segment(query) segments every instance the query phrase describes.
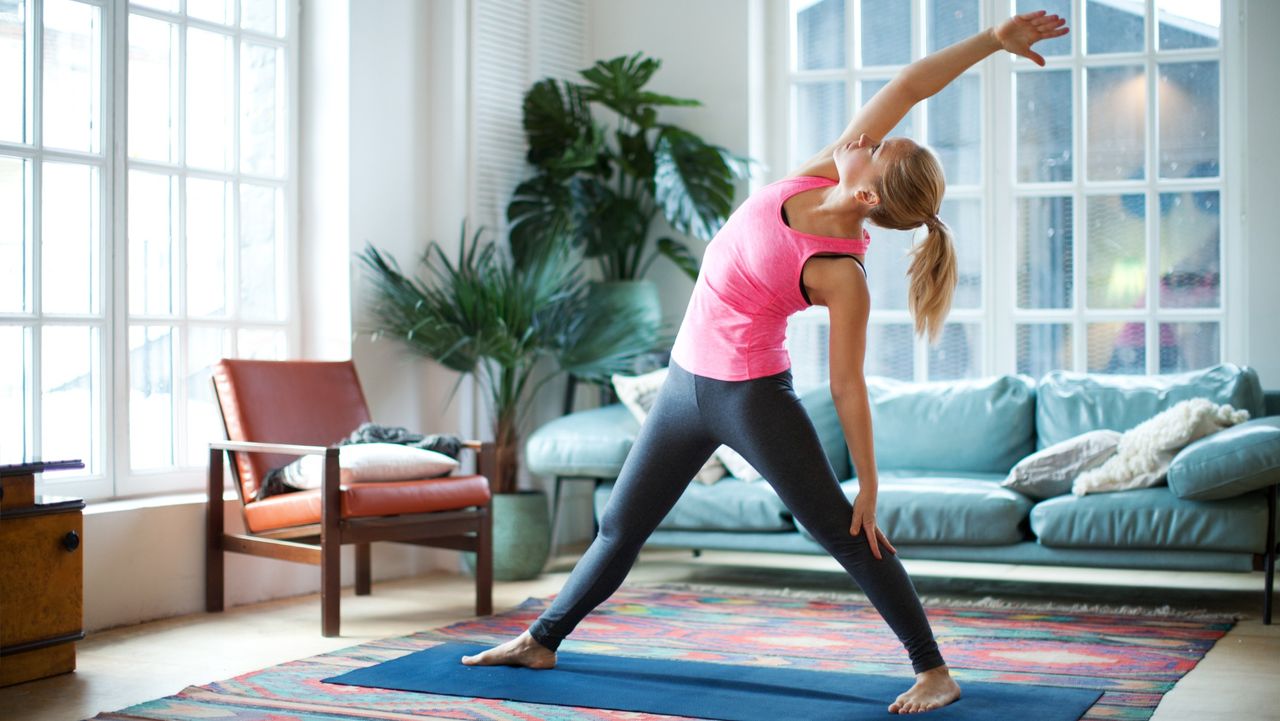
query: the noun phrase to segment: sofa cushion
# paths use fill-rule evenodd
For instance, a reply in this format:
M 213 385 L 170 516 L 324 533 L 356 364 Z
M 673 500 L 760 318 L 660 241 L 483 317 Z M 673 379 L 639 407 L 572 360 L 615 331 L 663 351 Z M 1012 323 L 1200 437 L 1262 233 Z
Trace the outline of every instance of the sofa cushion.
M 1266 505 L 1260 493 L 1256 492 L 1227 500 L 1207 502 L 1178 499 L 1164 486 L 1111 493 L 1081 496 L 1061 496 L 1038 503 L 1030 512 L 1031 528 L 1041 544 L 1053 547 L 1071 547 L 1258 552 L 1263 550 L 1267 516 Z
M 526 460 L 530 472 L 549 475 L 616 478 L 639 430 L 639 424 L 632 415 L 621 403 L 594 409 L 576 412 L 553 420 L 537 429 L 530 435 L 526 444 Z
M 1001 487 L 1004 474 L 899 469 L 878 472 L 877 523 L 894 544 L 1002 545 L 1016 543 L 1026 539 L 1022 525 L 1032 504 L 1025 496 Z M 858 493 L 858 481 L 854 479 L 841 484 L 852 504 Z M 813 537 L 797 522 L 806 537 Z
M 1211 500 L 1228 498 L 1280 483 L 1280 415 L 1255 419 L 1197 440 L 1186 447 L 1174 457 L 1169 468 L 1167 481 L 1171 491 L 1179 498 L 1194 500 Z
M 1224 362 L 1216 366 L 1175 374 L 1151 375 L 1104 375 L 1055 370 L 1044 375 L 1037 386 L 1035 415 L 1036 449 L 1041 449 L 1091 430 L 1108 429 L 1124 432 L 1183 400 L 1197 397 L 1249 411 L 1253 418 L 1263 414 L 1263 396 L 1256 370 Z
M 671 511 L 659 525 L 658 529 L 671 530 L 738 531 L 794 531 L 795 527 L 785 506 L 768 483 L 742 481 L 734 478 L 725 478 L 712 485 L 691 483 Z M 615 484 L 610 483 L 599 486 L 594 497 L 596 517 L 600 519 Z
M 867 381 L 872 420 L 877 470 L 906 469 L 1006 474 L 1014 464 L 1034 450 L 1035 393 L 1033 378 L 1021 375 L 1006 375 L 979 379 L 927 382 L 910 382 L 870 375 Z

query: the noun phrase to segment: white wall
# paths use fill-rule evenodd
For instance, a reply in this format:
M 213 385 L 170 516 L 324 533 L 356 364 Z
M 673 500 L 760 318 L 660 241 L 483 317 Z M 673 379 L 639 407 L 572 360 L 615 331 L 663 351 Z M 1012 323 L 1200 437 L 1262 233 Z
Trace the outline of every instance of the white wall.
M 1247 125 L 1245 137 L 1246 158 L 1232 160 L 1247 160 L 1243 224 L 1246 247 L 1248 330 L 1244 362 L 1257 368 L 1265 389 L 1280 389 L 1280 323 L 1275 314 L 1280 307 L 1280 204 L 1276 203 L 1280 195 L 1280 137 L 1276 130 L 1276 119 L 1280 117 L 1280 48 L 1275 39 L 1280 30 L 1280 4 L 1269 0 L 1249 0 L 1245 3 L 1246 57 L 1245 97 Z

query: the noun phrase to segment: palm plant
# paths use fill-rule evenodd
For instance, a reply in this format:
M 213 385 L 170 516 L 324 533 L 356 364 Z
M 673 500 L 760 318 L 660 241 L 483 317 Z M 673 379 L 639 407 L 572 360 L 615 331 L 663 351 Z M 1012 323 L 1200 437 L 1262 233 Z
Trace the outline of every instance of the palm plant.
M 643 318 L 587 302 L 588 286 L 578 271 L 581 253 L 563 243 L 553 244 L 518 268 L 509 255 L 494 242 L 481 243 L 482 230 L 476 232 L 469 244 L 464 229 L 456 260 L 451 260 L 437 243 L 431 242 L 420 260 L 426 276 L 406 277 L 393 258 L 368 245 L 361 255 L 373 282 L 373 315 L 376 334 L 397 337 L 413 351 L 460 373 L 472 375 L 482 388 L 493 419 L 498 466 L 494 487 L 497 493 L 515 492 L 520 428 L 538 389 L 561 372 L 599 381 L 613 373 L 629 371 L 635 359 L 652 348 L 657 329 Z M 550 359 L 553 369 L 538 371 L 541 360 Z
M 697 100 L 677 98 L 643 90 L 662 63 L 639 53 L 601 61 L 580 73 L 585 83 L 544 79 L 534 84 L 524 97 L 523 121 L 528 140 L 528 159 L 536 175 L 518 186 L 508 207 L 512 250 L 519 264 L 543 254 L 545 246 L 565 236 L 599 264 L 603 280 L 630 280 L 642 277 L 658 255 L 667 257 L 691 278 L 698 276 L 698 261 L 683 241 L 668 237 L 659 238 L 651 249 L 647 243 L 650 227 L 660 212 L 676 231 L 708 241 L 731 212 L 735 179 L 746 175 L 746 161 L 682 128 L 658 121 L 658 108 L 700 106 Z M 593 105 L 601 105 L 616 113 L 617 123 L 611 133 L 592 116 Z

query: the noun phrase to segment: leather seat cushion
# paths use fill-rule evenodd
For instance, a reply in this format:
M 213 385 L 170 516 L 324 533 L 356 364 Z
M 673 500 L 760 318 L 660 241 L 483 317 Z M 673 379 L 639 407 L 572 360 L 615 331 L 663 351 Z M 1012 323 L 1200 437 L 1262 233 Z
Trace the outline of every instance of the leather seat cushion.
M 487 504 L 490 498 L 489 480 L 479 475 L 464 475 L 409 481 L 356 483 L 340 487 L 342 519 L 455 510 Z M 246 520 L 250 530 L 256 532 L 317 523 L 321 521 L 321 489 L 282 494 L 245 505 Z

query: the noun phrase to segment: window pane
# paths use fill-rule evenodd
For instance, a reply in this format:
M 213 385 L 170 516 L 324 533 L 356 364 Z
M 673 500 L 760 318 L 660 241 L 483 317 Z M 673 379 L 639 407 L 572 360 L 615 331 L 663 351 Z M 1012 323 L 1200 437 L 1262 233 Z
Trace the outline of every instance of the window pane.
M 177 158 L 179 47 L 177 25 L 135 14 L 129 17 L 128 88 L 128 151 L 130 157 L 163 162 L 175 162 Z
M 67 0 L 46 0 L 44 4 L 43 91 L 43 143 L 47 146 L 94 153 L 100 152 L 101 74 L 101 8 Z
M 188 165 L 224 170 L 231 170 L 234 159 L 232 152 L 233 58 L 231 37 L 221 34 L 188 27 L 187 34 L 187 79 L 186 156 Z
M 100 473 L 98 454 L 101 447 L 100 426 L 101 397 L 102 389 L 99 329 L 90 327 L 52 326 L 41 327 L 41 447 L 38 454 L 45 460 L 79 459 L 85 463 L 85 475 Z
M 228 311 L 228 255 L 233 246 L 228 236 L 233 227 L 231 186 L 228 182 L 196 178 L 187 178 L 187 224 L 186 247 L 187 269 L 187 314 L 193 316 L 225 316 Z
M 979 29 L 979 10 L 977 0 L 928 0 L 928 52 L 933 52 L 976 34 Z
M 1141 322 L 1114 322 L 1112 323 L 1091 323 L 1087 325 L 1087 372 L 1094 373 L 1123 374 L 1145 374 L 1145 325 Z
M 889 377 L 909 381 L 914 379 L 913 329 L 909 323 L 869 323 L 868 328 L 868 338 L 864 363 L 864 374 Z
M 1141 52 L 1144 47 L 1144 34 L 1145 0 L 1090 0 L 1086 4 L 1086 50 L 1088 54 L 1126 52 Z
M 1135 180 L 1145 178 L 1145 131 L 1146 75 L 1141 66 L 1090 68 L 1087 72 L 1087 177 L 1091 180 Z
M 42 302 L 46 313 L 95 314 L 99 312 L 101 199 L 98 167 L 74 164 L 46 162 L 42 166 L 43 177 L 41 258 Z
M 283 134 L 281 109 L 284 103 L 283 72 L 283 50 L 272 47 L 243 43 L 242 47 L 241 70 L 241 139 L 241 172 L 279 176 L 283 170 Z
M 0 326 L 0 375 L 0 463 L 8 464 L 22 461 L 28 454 L 34 439 L 30 437 L 28 418 L 31 411 L 25 390 L 30 378 L 30 364 L 31 352 L 30 331 L 20 326 Z
M 953 308 L 980 308 L 982 300 L 983 236 L 982 231 L 982 201 L 977 199 L 943 200 L 940 216 L 951 228 L 957 255 L 958 280 L 953 301 Z
M 1221 15 L 1221 0 L 1156 0 L 1156 11 L 1158 22 L 1159 50 L 1166 50 L 1209 47 L 1216 47 L 1219 42 Z
M 796 54 L 795 63 L 799 70 L 844 68 L 846 63 L 844 31 L 845 27 L 845 0 L 792 0 L 791 7 L 795 18 L 796 28 L 795 50 Z
M 1020 14 L 1045 9 L 1048 14 L 1055 14 L 1067 20 L 1067 25 L 1072 28 L 1072 32 L 1067 35 L 1040 42 L 1035 45 L 1035 51 L 1047 58 L 1053 56 L 1071 55 L 1072 49 L 1072 38 L 1076 33 L 1077 24 L 1072 15 L 1072 0 L 1017 0 L 1015 13 Z
M 1025 72 L 1015 73 L 1016 92 L 1017 168 L 1019 182 L 1058 182 L 1072 180 L 1073 135 L 1071 70 L 1055 71 Z
M 843 82 L 823 82 L 819 83 L 804 83 L 795 85 L 796 100 L 795 124 L 796 156 L 792 161 L 801 163 L 838 138 L 849 121 L 849 113 Z
M 19 143 L 31 141 L 26 131 L 29 124 L 30 100 L 28 93 L 32 82 L 26 20 L 30 7 L 25 0 L 8 0 L 0 3 L 0 68 L 4 69 L 0 74 L 0 140 Z
M 977 75 L 965 75 L 954 81 L 928 101 L 929 127 L 929 145 L 937 154 L 944 168 L 948 185 L 975 185 L 981 182 L 981 83 Z
M 173 466 L 174 405 L 173 401 L 174 329 L 163 326 L 130 326 L 129 331 L 129 370 L 130 464 L 133 469 L 151 469 Z
M 1017 302 L 1018 308 L 1070 308 L 1073 304 L 1073 202 L 1071 197 L 1025 198 L 1018 203 Z
M 243 329 L 239 331 L 238 342 L 238 357 L 256 359 L 281 360 L 286 358 L 286 343 L 285 336 L 283 331 L 257 329 Z
M 1160 306 L 1168 308 L 1217 308 L 1220 302 L 1220 213 L 1219 194 L 1215 190 L 1189 193 L 1161 193 L 1160 201 Z
M 876 2 L 863 2 L 861 19 L 862 66 L 885 65 L 904 65 L 911 61 L 912 0 L 880 0 Z
M 1163 63 L 1159 65 L 1160 80 L 1158 87 L 1159 116 L 1160 176 L 1167 178 L 1198 177 L 1215 177 L 1219 175 L 1219 94 L 1218 63 L 1214 61 L 1186 63 Z
M 873 240 L 867 258 L 867 266 L 872 308 L 879 310 L 907 310 L 907 298 L 908 279 L 905 274 L 911 260 L 906 251 L 915 242 L 924 241 L 925 231 L 900 231 L 871 226 L 867 228 Z
M 829 379 L 829 317 L 824 314 L 807 312 L 793 315 L 789 318 L 786 337 L 786 348 L 792 360 L 793 384 L 797 392 L 802 394 L 809 390 L 822 385 Z
M 28 205 L 30 201 L 30 179 L 28 162 L 19 158 L 0 157 L 0 312 L 30 312 L 30 275 L 32 267 L 28 242 L 30 231 Z
M 259 319 L 278 319 L 282 310 L 277 302 L 280 289 L 278 255 L 283 241 L 281 223 L 283 215 L 281 206 L 282 200 L 280 192 L 274 188 L 242 184 L 240 190 L 240 291 L 241 313 L 243 317 Z
M 913 109 L 884 137 L 899 136 L 916 137 L 916 118 L 919 111 Z M 887 84 L 889 80 L 868 80 L 860 82 L 861 90 L 861 104 L 865 105 L 875 94 Z M 833 141 L 845 127 L 843 123 L 836 135 L 831 137 Z
M 234 0 L 187 0 L 187 13 L 192 17 L 228 25 L 234 23 Z
M 130 4 L 149 7 L 169 12 L 177 12 L 179 9 L 179 0 L 130 0 Z
M 218 328 L 191 327 L 188 336 L 188 364 L 185 378 L 187 405 L 187 453 L 184 465 L 195 466 L 205 465 L 208 452 L 207 443 L 225 437 L 218 407 L 212 391 L 211 379 L 211 365 L 230 355 L 230 331 Z
M 1029 375 L 1038 379 L 1051 370 L 1060 369 L 1072 370 L 1071 324 L 1062 323 L 1017 324 L 1017 372 Z
M 131 314 L 166 315 L 176 312 L 178 195 L 176 177 L 132 170 L 129 174 L 128 205 L 128 243 L 129 273 L 128 282 L 129 310 Z
M 1092 308 L 1128 309 L 1145 307 L 1146 275 L 1145 230 L 1145 204 L 1143 194 L 1090 196 L 1086 201 L 1087 245 L 1087 307 Z
M 243 28 L 266 33 L 282 35 L 284 31 L 283 14 L 280 7 L 280 0 L 241 0 L 241 24 Z
M 1215 322 L 1184 322 L 1180 323 L 1160 323 L 1159 373 L 1174 373 L 1203 368 L 1220 363 L 1219 323 Z
M 977 323 L 963 323 L 949 322 L 944 325 L 938 344 L 929 348 L 928 380 L 947 380 L 976 377 L 980 374 L 981 357 L 981 326 Z

